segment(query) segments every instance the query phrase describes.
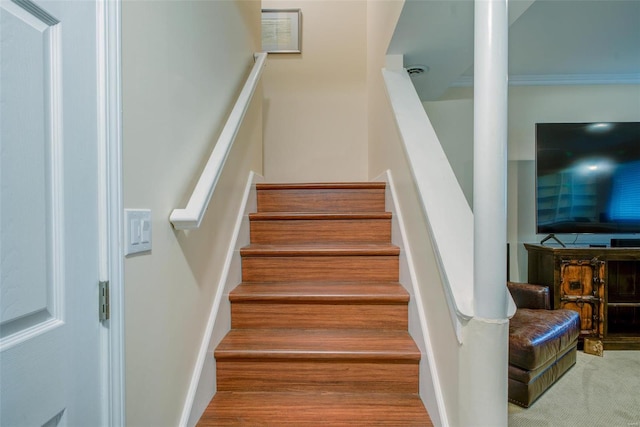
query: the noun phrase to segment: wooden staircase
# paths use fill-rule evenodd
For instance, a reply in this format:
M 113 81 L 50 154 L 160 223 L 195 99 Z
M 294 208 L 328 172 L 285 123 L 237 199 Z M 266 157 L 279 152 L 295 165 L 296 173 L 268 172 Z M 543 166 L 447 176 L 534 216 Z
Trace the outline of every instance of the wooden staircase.
M 409 295 L 399 283 L 399 249 L 391 244 L 391 214 L 385 211 L 385 183 L 335 184 L 257 184 L 258 212 L 250 215 L 251 244 L 242 249 L 242 283 L 230 293 L 232 328 L 216 349 L 217 392 L 198 424 L 202 426 L 241 425 L 279 426 L 288 425 L 343 425 L 432 426 L 431 421 L 418 394 L 420 352 L 407 331 Z

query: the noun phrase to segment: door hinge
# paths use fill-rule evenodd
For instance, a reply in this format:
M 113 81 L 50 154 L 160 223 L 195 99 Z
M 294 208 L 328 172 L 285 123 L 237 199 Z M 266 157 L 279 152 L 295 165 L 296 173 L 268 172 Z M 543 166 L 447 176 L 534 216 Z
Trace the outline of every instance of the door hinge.
M 99 320 L 102 321 L 108 320 L 110 315 L 109 288 L 109 281 L 99 281 Z

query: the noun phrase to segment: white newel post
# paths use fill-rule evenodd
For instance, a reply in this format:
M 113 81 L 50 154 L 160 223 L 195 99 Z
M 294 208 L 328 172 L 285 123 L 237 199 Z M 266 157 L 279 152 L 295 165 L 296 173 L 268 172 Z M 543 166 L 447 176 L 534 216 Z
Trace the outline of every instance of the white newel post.
M 507 426 L 507 408 L 508 325 L 507 312 L 506 273 L 507 209 L 506 205 L 507 181 L 507 102 L 508 80 L 508 23 L 507 0 L 475 0 L 474 75 L 474 300 L 475 317 L 467 324 L 463 347 L 461 376 L 461 426 Z

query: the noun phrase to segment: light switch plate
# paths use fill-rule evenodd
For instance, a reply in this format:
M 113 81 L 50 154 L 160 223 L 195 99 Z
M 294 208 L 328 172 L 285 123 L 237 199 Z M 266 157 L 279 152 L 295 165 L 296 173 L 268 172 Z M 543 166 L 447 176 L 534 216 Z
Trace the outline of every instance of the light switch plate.
M 147 209 L 125 209 L 125 255 L 129 255 L 151 251 L 152 245 L 151 210 Z

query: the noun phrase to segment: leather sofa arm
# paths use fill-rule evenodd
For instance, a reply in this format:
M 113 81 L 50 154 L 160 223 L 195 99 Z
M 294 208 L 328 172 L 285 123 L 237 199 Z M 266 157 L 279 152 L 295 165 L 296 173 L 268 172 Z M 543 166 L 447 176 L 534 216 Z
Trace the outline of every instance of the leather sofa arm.
M 508 282 L 507 286 L 518 308 L 541 309 L 551 309 L 549 288 L 546 286 L 526 283 Z

